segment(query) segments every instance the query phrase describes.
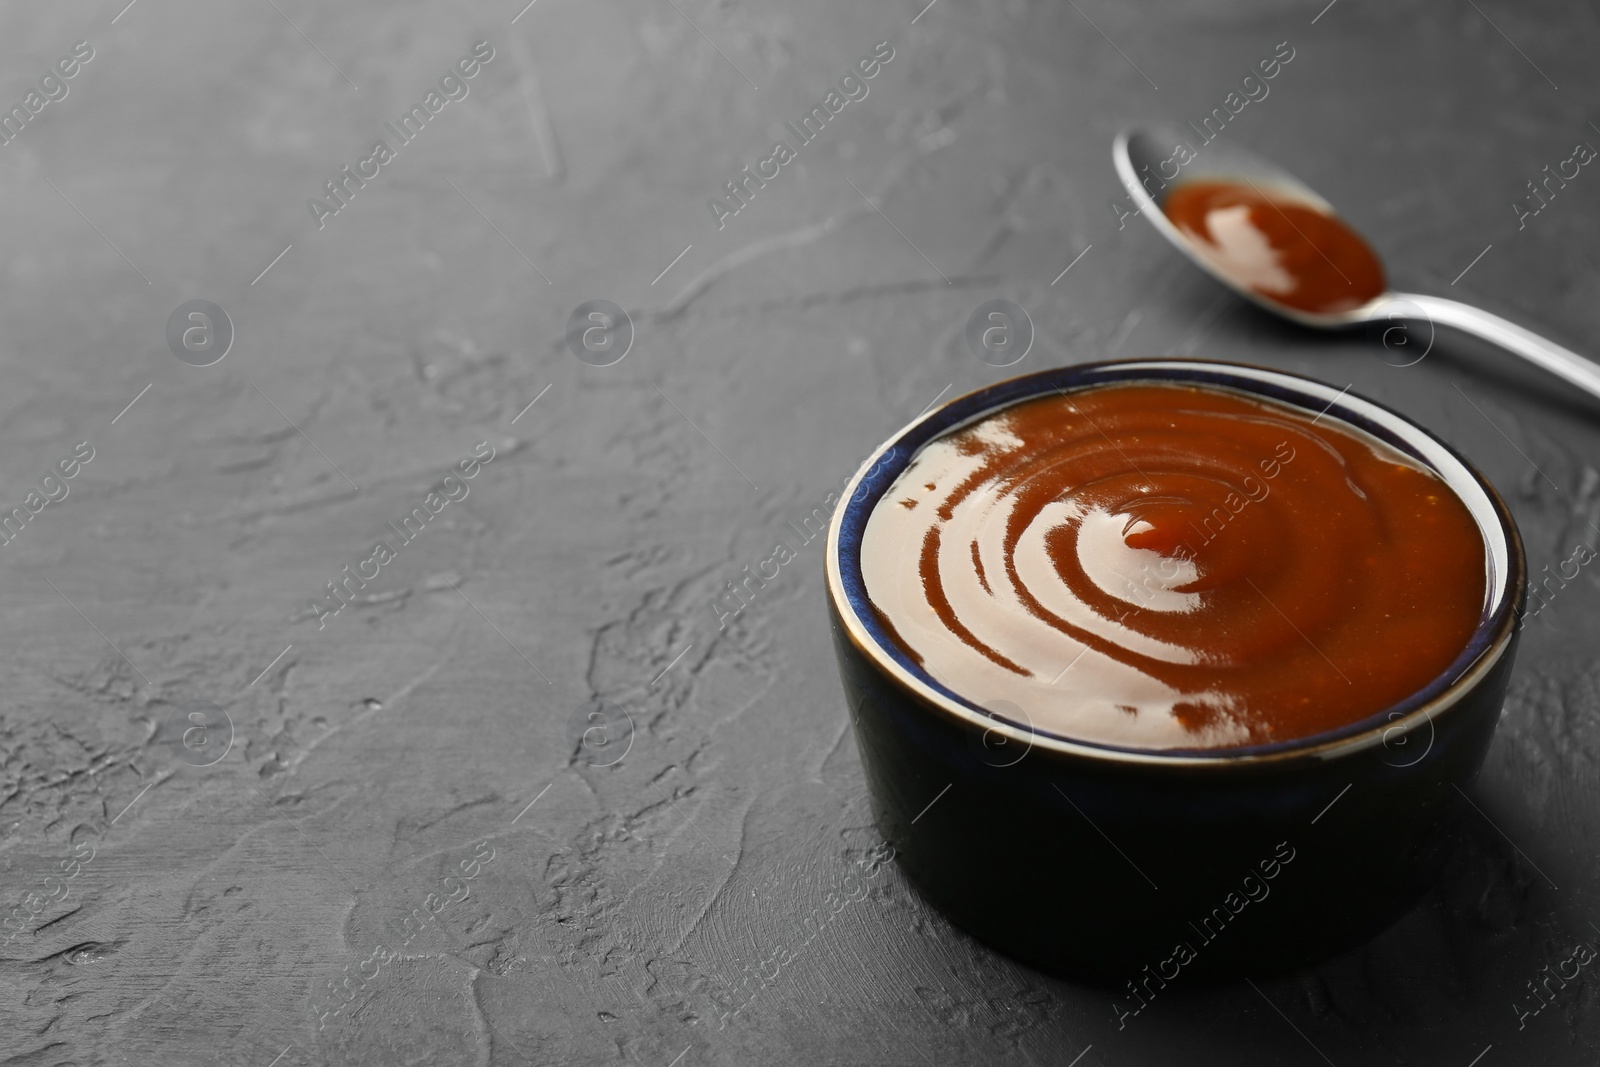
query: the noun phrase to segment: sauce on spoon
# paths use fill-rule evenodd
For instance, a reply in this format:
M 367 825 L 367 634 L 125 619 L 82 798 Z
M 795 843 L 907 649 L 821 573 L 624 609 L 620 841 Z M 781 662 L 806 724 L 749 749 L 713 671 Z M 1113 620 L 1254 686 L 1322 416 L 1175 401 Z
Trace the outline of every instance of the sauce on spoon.
M 1163 212 L 1214 268 L 1265 299 L 1311 314 L 1335 314 L 1357 308 L 1386 291 L 1387 283 L 1381 262 L 1359 234 L 1336 217 L 1307 202 L 1281 193 L 1271 194 L 1254 184 L 1196 179 L 1173 187 L 1161 204 Z

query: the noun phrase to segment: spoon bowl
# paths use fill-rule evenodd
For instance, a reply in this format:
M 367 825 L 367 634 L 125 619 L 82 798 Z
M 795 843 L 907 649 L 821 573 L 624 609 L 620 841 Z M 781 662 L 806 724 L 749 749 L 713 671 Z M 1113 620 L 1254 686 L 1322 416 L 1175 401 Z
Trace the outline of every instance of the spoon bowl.
M 1218 281 L 1264 309 L 1313 329 L 1339 329 L 1377 322 L 1426 321 L 1430 326 L 1445 325 L 1488 340 L 1600 399 L 1600 365 L 1508 320 L 1468 304 L 1428 294 L 1402 293 L 1389 288 L 1353 308 L 1320 313 L 1295 307 L 1249 285 L 1225 266 L 1217 254 L 1178 227 L 1167 214 L 1166 203 L 1176 188 L 1195 182 L 1218 182 L 1250 187 L 1272 205 L 1295 205 L 1339 221 L 1337 210 L 1311 187 L 1277 164 L 1229 143 L 1206 143 L 1197 152 L 1191 145 L 1192 135 L 1173 128 L 1156 127 L 1118 133 L 1112 152 L 1117 173 L 1139 213 L 1184 254 Z M 1303 233 L 1303 248 L 1322 253 Z

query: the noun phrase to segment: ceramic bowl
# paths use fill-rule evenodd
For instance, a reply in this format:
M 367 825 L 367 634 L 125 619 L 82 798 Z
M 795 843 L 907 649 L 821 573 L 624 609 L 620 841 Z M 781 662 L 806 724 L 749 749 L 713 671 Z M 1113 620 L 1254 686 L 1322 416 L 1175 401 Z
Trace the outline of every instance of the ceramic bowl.
M 1367 939 L 1414 905 L 1452 838 L 1447 830 L 1488 750 L 1512 669 L 1527 581 L 1521 538 L 1500 495 L 1454 450 L 1408 419 L 1370 400 L 1307 378 L 1259 367 L 1202 361 L 1154 360 L 1074 365 L 1008 380 L 949 401 L 893 435 L 857 472 L 834 514 L 827 544 L 826 575 L 837 657 L 877 825 L 917 889 L 957 925 L 1012 957 L 1055 973 L 1111 980 L 1131 1010 L 1181 973 L 1267 973 L 1313 962 Z M 1228 750 L 1143 751 L 1077 741 L 994 716 L 970 697 L 942 686 L 891 640 L 869 606 L 858 555 L 866 522 L 875 506 L 923 443 L 1005 406 L 1052 392 L 1135 381 L 1199 384 L 1263 397 L 1370 433 L 1433 469 L 1467 506 L 1486 542 L 1486 598 L 1473 637 L 1449 668 L 1404 701 L 1348 726 L 1302 739 Z

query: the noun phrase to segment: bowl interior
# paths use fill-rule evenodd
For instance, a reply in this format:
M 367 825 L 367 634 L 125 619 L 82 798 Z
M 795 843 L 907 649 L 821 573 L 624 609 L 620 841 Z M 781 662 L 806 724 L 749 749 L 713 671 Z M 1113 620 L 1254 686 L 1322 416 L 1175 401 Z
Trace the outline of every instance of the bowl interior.
M 1467 645 L 1443 672 L 1404 701 L 1332 731 L 1269 744 L 1221 749 L 1130 749 L 1069 738 L 1023 724 L 1012 724 L 1035 743 L 1055 741 L 1073 749 L 1133 754 L 1146 759 L 1229 760 L 1325 745 L 1369 732 L 1405 728 L 1408 717 L 1425 713 L 1494 648 L 1503 646 L 1523 569 L 1520 543 L 1508 512 L 1487 482 L 1450 447 L 1395 412 L 1343 390 L 1299 376 L 1246 365 L 1202 361 L 1151 360 L 1072 365 L 1011 379 L 957 398 L 917 419 L 885 443 L 857 472 L 835 514 L 828 544 L 828 576 L 836 605 L 870 657 L 898 681 L 931 702 L 988 730 L 1004 720 L 936 680 L 892 640 L 871 609 L 860 564 L 860 548 L 867 521 L 878 502 L 924 444 L 1016 403 L 1051 393 L 1121 382 L 1160 381 L 1227 389 L 1276 401 L 1363 431 L 1423 463 L 1458 495 L 1474 519 L 1485 543 L 1486 592 L 1478 623 Z

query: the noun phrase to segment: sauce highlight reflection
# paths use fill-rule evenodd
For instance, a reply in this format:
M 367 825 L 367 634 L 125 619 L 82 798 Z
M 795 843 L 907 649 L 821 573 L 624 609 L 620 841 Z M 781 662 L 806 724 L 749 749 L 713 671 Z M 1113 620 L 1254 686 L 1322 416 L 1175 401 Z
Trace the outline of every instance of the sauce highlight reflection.
M 1485 543 L 1466 507 L 1436 475 L 1396 450 L 1330 419 L 1313 420 L 1295 409 L 1217 389 L 1153 383 L 1102 386 L 1018 403 L 925 445 L 875 507 L 864 532 L 860 558 L 868 596 L 890 635 L 934 678 L 979 705 L 1008 700 L 1025 709 L 1035 728 L 1072 738 L 1148 749 L 1233 747 L 1310 736 L 1372 715 L 1427 685 L 1464 649 L 1482 610 L 1486 582 Z

